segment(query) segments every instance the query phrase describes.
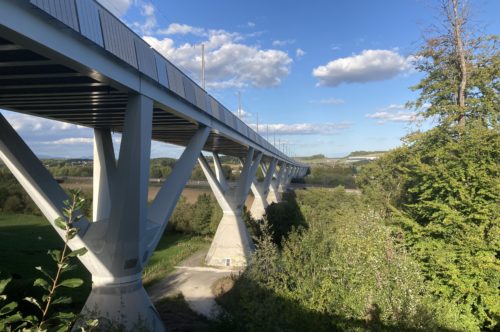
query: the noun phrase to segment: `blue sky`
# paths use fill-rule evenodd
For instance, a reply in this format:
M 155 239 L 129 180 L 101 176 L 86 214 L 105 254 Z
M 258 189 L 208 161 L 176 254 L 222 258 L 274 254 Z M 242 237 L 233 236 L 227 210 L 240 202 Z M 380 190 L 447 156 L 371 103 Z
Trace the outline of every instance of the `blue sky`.
M 412 56 L 421 44 L 421 35 L 438 17 L 438 0 L 424 0 L 278 1 L 236 1 L 222 0 L 200 1 L 124 0 L 99 0 L 153 46 L 198 82 L 200 78 L 201 43 L 206 47 L 206 82 L 208 91 L 230 109 L 236 111 L 240 91 L 245 122 L 255 126 L 258 115 L 260 133 L 269 136 L 271 142 L 286 142 L 288 153 L 301 156 L 321 153 L 331 157 L 342 156 L 354 150 L 385 150 L 401 145 L 400 138 L 418 127 L 413 111 L 405 109 L 404 104 L 417 95 L 408 88 L 417 83 L 422 76 L 411 68 Z M 6 114 L 39 155 L 71 157 L 92 156 L 92 132 L 86 129 L 27 118 L 14 114 Z M 500 1 L 493 0 L 470 1 L 473 8 L 473 22 L 487 33 L 500 33 L 500 24 L 497 17 L 500 12 Z M 152 156 L 177 156 L 181 149 L 154 144 Z M 54 130 L 39 130 L 39 135 L 33 134 L 35 127 Z

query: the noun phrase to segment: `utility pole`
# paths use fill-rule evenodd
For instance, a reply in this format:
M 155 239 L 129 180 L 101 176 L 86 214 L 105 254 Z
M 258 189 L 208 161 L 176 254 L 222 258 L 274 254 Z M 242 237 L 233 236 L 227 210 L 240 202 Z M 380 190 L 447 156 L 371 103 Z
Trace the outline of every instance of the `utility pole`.
M 238 91 L 238 107 L 237 114 L 238 118 L 242 119 L 240 118 L 242 117 L 241 115 L 241 93 L 242 92 Z
M 203 43 L 201 45 L 202 54 L 201 59 L 201 78 L 202 88 L 205 90 L 205 53 L 205 47 Z

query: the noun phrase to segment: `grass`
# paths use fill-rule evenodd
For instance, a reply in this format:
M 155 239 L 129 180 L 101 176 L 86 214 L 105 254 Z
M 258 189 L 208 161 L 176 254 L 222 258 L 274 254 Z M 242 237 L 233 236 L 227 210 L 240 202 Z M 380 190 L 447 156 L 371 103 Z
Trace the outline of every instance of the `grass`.
M 54 263 L 47 253 L 48 249 L 61 249 L 64 243 L 44 217 L 19 214 L 0 214 L 0 278 L 13 276 L 13 280 L 5 291 L 10 299 L 22 302 L 23 297 L 37 295 L 38 287 L 33 287 L 33 283 L 36 278 L 42 277 L 35 267 L 39 266 L 55 269 Z M 176 265 L 197 251 L 208 247 L 210 242 L 203 238 L 185 234 L 171 233 L 162 238 L 149 263 L 144 270 L 143 278 L 144 284 L 148 286 L 161 279 L 171 272 Z M 80 311 L 91 289 L 91 274 L 76 260 L 78 267 L 75 271 L 68 272 L 67 278 L 77 277 L 84 280 L 84 286 L 74 289 L 69 289 L 69 295 L 73 298 L 74 302 L 72 306 L 75 311 Z
M 166 236 L 162 237 L 155 252 L 153 254 L 148 264 L 143 271 L 143 282 L 146 287 L 148 287 L 160 280 L 169 273 L 173 271 L 176 265 L 196 252 L 203 249 L 207 249 L 210 245 L 210 241 L 202 237 L 183 234 L 181 233 L 171 233 Z
M 63 240 L 59 238 L 55 231 L 45 218 L 39 216 L 16 214 L 0 214 L 0 266 L 1 278 L 10 276 L 14 278 L 5 291 L 11 300 L 17 301 L 20 305 L 24 304 L 23 298 L 29 296 L 40 298 L 40 287 L 33 287 L 34 280 L 44 276 L 34 267 L 41 266 L 50 271 L 56 271 L 55 263 L 46 252 L 50 249 L 61 249 L 63 245 Z M 72 297 L 71 309 L 78 312 L 82 308 L 91 288 L 91 275 L 76 259 L 77 269 L 64 274 L 65 278 L 80 278 L 84 280 L 84 284 L 80 288 L 70 289 L 62 288 L 60 293 Z M 31 310 L 28 304 L 27 311 Z

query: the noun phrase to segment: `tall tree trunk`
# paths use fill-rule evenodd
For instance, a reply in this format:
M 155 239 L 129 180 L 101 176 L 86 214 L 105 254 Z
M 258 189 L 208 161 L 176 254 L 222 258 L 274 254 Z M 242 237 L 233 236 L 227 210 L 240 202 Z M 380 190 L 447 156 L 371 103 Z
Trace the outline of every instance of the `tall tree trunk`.
M 451 0 L 451 2 L 453 13 L 453 22 L 452 20 L 455 48 L 456 55 L 459 64 L 460 78 L 460 83 L 458 87 L 458 93 L 457 104 L 459 108 L 458 122 L 460 126 L 465 126 L 465 95 L 467 80 L 467 71 L 464 47 L 462 37 L 462 30 L 464 23 L 464 13 L 460 11 L 458 7 L 459 5 L 457 0 Z

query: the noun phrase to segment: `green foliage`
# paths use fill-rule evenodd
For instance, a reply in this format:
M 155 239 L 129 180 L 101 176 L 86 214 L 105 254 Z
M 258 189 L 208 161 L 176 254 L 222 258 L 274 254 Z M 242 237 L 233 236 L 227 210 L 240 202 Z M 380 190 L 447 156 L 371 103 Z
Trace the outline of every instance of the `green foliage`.
M 305 161 L 309 160 L 324 159 L 326 159 L 326 156 L 322 154 L 315 154 L 317 155 L 314 155 L 303 157 L 298 158 Z
M 355 157 L 373 155 L 381 155 L 385 153 L 387 151 L 366 151 L 361 150 L 357 151 L 354 151 L 350 153 L 347 157 Z
M 342 189 L 332 190 L 310 190 L 297 192 L 298 204 L 310 228 L 293 231 L 283 242 L 282 252 L 277 248 L 271 233 L 274 229 L 264 222 L 251 265 L 237 281 L 234 290 L 219 300 L 230 315 L 221 319 L 234 330 L 255 331 L 290 331 L 413 330 L 464 329 L 456 319 L 454 308 L 442 301 L 432 301 L 418 265 L 407 253 L 400 235 L 384 224 L 357 195 L 347 194 Z
M 190 179 L 196 181 L 206 181 L 206 178 L 200 165 L 196 165 L 193 169 Z
M 306 183 L 311 184 L 315 184 L 323 186 L 333 187 L 338 186 L 343 186 L 346 188 L 352 189 L 356 188 L 356 185 L 354 176 L 356 172 L 355 168 L 351 166 L 340 165 L 318 164 L 313 164 L 311 167 L 311 173 L 305 179 Z
M 181 196 L 171 217 L 168 226 L 168 231 L 173 231 L 199 235 L 213 235 L 222 217 L 222 211 L 213 197 L 208 194 L 201 194 L 197 199 L 196 203 L 190 204 L 185 198 Z
M 461 75 L 454 42 L 448 34 L 430 37 L 415 57 L 416 61 L 415 65 L 417 70 L 424 73 L 425 77 L 411 89 L 421 92 L 416 101 L 407 104 L 416 109 L 425 117 L 437 117 L 441 125 L 447 126 L 454 123 L 463 116 L 466 120 L 479 120 L 486 124 L 491 125 L 497 123 L 500 109 L 500 54 L 498 44 L 498 36 L 479 36 L 465 41 L 465 56 L 467 75 L 467 81 L 465 93 L 465 106 L 463 110 L 457 103 L 457 88 L 460 83 Z
M 0 168 L 0 211 L 11 213 L 26 213 L 30 214 L 41 215 L 39 210 L 14 177 L 6 168 Z
M 59 218 L 54 221 L 55 226 L 64 231 L 64 246 L 62 250 L 49 250 L 48 253 L 56 265 L 56 272 L 51 272 L 38 265 L 36 268 L 42 276 L 34 281 L 33 286 L 41 289 L 43 294 L 40 299 L 28 296 L 22 299 L 34 306 L 37 310 L 37 314 L 33 315 L 24 315 L 18 311 L 14 313 L 14 311 L 19 305 L 15 302 L 11 302 L 0 309 L 0 330 L 19 330 L 27 328 L 39 331 L 51 330 L 58 331 L 65 331 L 69 329 L 77 316 L 73 313 L 54 310 L 54 306 L 62 305 L 66 305 L 72 302 L 71 297 L 61 295 L 59 287 L 74 288 L 78 287 L 83 284 L 83 280 L 76 278 L 63 279 L 63 274 L 74 269 L 76 265 L 72 265 L 71 258 L 86 254 L 87 248 L 81 248 L 71 252 L 68 246 L 69 241 L 73 239 L 77 234 L 79 230 L 74 225 L 83 217 L 80 211 L 84 205 L 84 199 L 79 196 L 79 192 L 73 192 L 70 200 L 64 202 L 63 214 L 64 218 Z M 0 280 L 0 294 L 3 294 L 5 287 L 12 279 Z M 0 295 L 0 301 L 4 301 L 8 298 L 4 295 Z
M 442 299 L 455 305 L 459 311 L 459 319 L 469 330 L 494 329 L 500 314 L 499 294 L 500 272 L 497 256 L 500 249 L 500 223 L 498 211 L 500 204 L 500 170 L 499 166 L 500 136 L 498 131 L 484 126 L 483 121 L 469 121 L 464 128 L 450 127 L 439 127 L 425 133 L 415 134 L 409 137 L 407 146 L 393 151 L 373 164 L 365 167 L 358 178 L 361 186 L 372 202 L 380 202 L 385 205 L 385 211 L 392 211 L 392 223 L 402 230 L 410 254 L 418 261 L 436 299 Z
M 294 193 L 283 193 L 283 201 L 279 203 L 273 203 L 266 208 L 266 221 L 272 230 L 272 236 L 274 244 L 281 245 L 281 240 L 285 239 L 292 230 L 301 227 L 308 227 L 304 219 L 297 204 Z M 260 236 L 260 229 L 256 234 Z

